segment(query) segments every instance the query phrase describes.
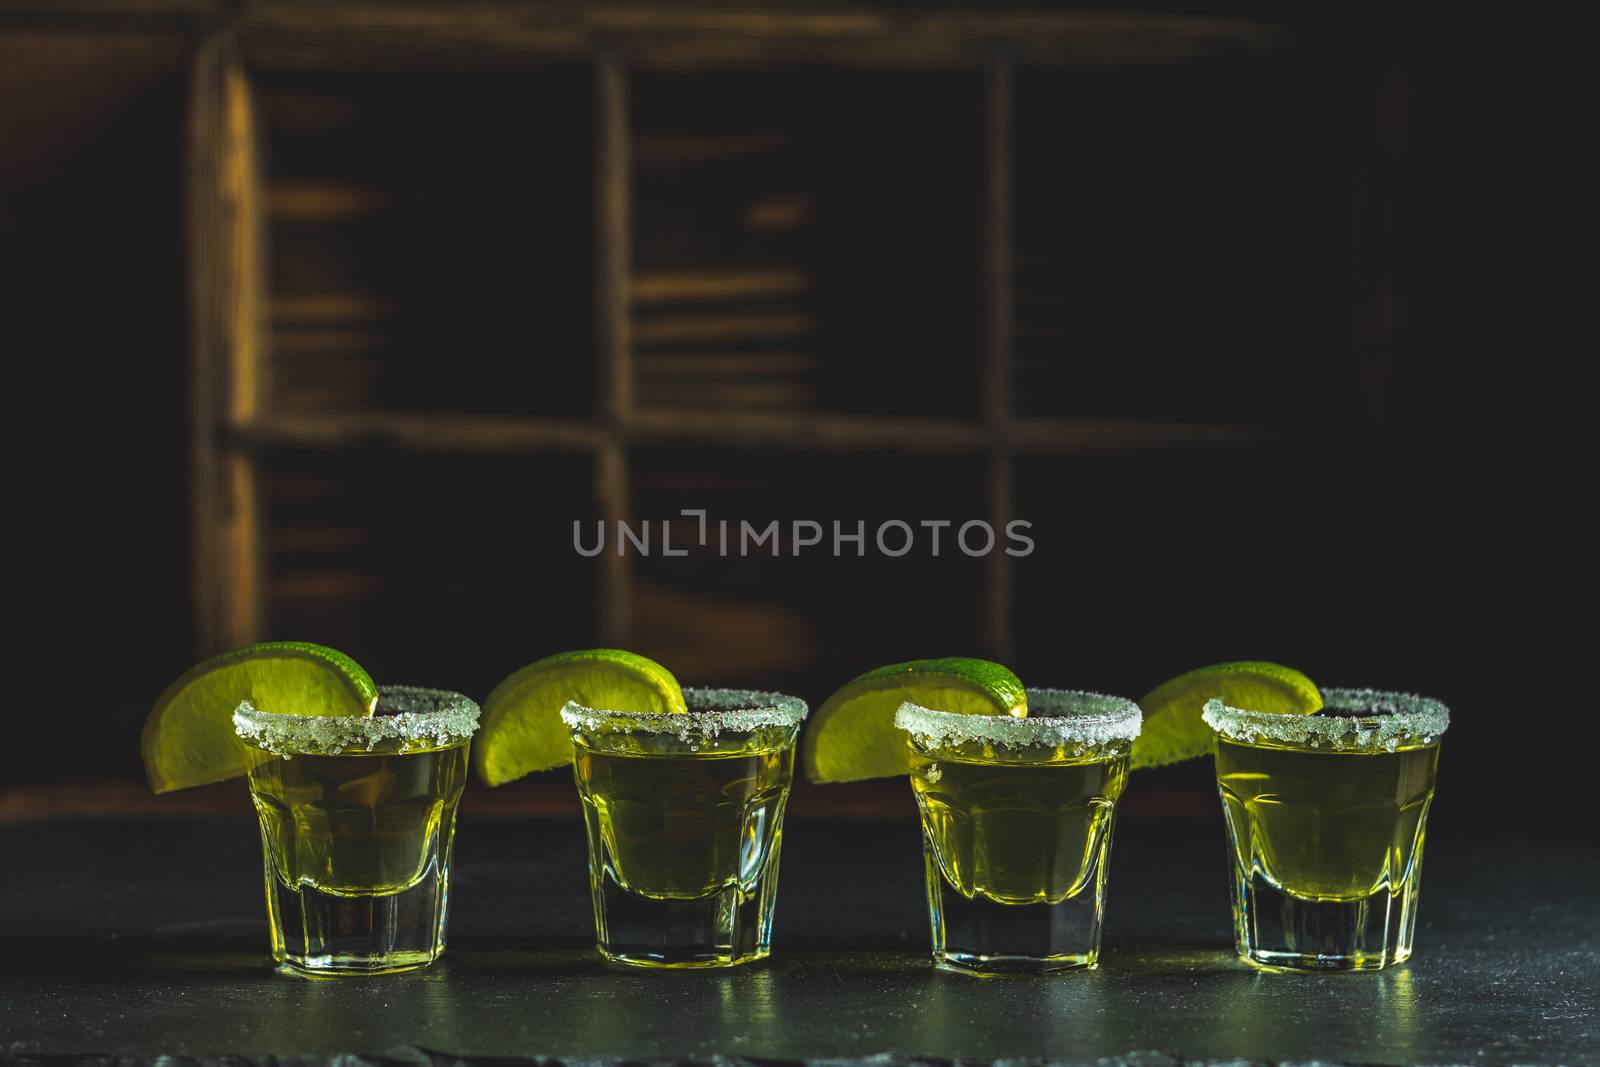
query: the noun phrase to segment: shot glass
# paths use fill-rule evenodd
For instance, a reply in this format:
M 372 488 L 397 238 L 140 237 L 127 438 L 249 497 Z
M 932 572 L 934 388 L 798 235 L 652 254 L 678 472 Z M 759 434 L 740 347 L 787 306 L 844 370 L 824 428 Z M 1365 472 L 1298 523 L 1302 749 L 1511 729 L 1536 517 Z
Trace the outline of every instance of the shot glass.
M 1426 820 L 1434 793 L 1440 738 L 1450 722 L 1447 709 L 1439 702 L 1418 696 L 1361 689 L 1323 689 L 1324 710 L 1311 716 L 1266 713 L 1228 707 L 1217 699 L 1206 703 L 1202 717 L 1215 733 L 1216 774 L 1230 841 L 1229 863 L 1236 948 L 1241 959 L 1264 968 L 1303 971 L 1378 970 L 1412 955 Z
M 380 687 L 377 713 L 371 718 L 300 716 L 274 713 L 242 704 L 234 715 L 235 731 L 259 755 L 247 774 L 263 845 L 267 910 L 273 959 L 297 972 L 317 976 L 398 972 L 431 964 L 445 949 L 451 853 L 457 808 L 467 778 L 469 739 L 477 727 L 479 706 L 461 694 L 408 687 Z
M 911 757 L 910 779 L 921 817 L 934 964 L 939 967 L 977 974 L 1048 973 L 1096 966 L 1100 949 L 1108 865 L 1117 803 L 1125 787 L 1131 746 L 1142 725 L 1140 708 L 1129 700 L 1079 691 L 1029 689 L 1027 718 L 954 714 L 905 703 L 898 710 L 895 724 L 907 733 Z
M 571 702 L 561 711 L 575 746 L 574 773 L 586 820 L 597 949 L 608 961 L 644 967 L 681 968 L 729 967 L 769 956 L 784 812 L 792 780 L 795 739 L 808 707 L 800 699 L 775 693 L 740 690 L 686 689 L 687 714 L 590 709 Z

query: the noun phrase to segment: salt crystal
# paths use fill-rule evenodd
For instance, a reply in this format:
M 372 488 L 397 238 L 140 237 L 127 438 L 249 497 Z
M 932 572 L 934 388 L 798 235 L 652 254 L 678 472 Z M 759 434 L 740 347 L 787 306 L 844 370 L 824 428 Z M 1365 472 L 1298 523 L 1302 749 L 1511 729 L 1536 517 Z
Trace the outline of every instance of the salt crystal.
M 691 751 L 698 751 L 698 743 L 716 737 L 723 732 L 744 733 L 763 727 L 791 727 L 799 724 L 809 711 L 804 701 L 795 697 L 773 692 L 731 689 L 687 688 L 683 690 L 688 713 L 645 712 L 622 709 L 592 709 L 570 700 L 559 712 L 563 721 L 571 729 L 612 733 L 633 733 L 672 734 L 685 744 L 695 744 Z
M 383 686 L 378 689 L 378 713 L 371 717 L 292 715 L 256 708 L 248 701 L 242 702 L 232 717 L 237 736 L 251 745 L 285 757 L 296 755 L 337 755 L 353 748 L 368 751 L 392 742 L 442 747 L 467 741 L 478 727 L 479 707 L 472 699 L 458 693 L 407 686 Z
M 926 708 L 909 701 L 902 704 L 895 715 L 895 726 L 931 744 L 986 743 L 1003 747 L 1036 746 L 1088 748 L 1136 738 L 1140 734 L 1142 715 L 1136 703 L 1119 697 L 1075 690 L 1027 689 L 1028 715 L 1024 719 L 1006 715 L 967 715 Z
M 1323 688 L 1324 709 L 1336 715 L 1269 713 L 1231 707 L 1216 697 L 1206 702 L 1202 714 L 1204 721 L 1225 738 L 1251 744 L 1261 739 L 1316 748 L 1324 746 L 1337 751 L 1396 751 L 1401 744 L 1431 744 L 1449 727 L 1449 710 L 1439 701 L 1412 694 L 1376 691 L 1371 689 Z

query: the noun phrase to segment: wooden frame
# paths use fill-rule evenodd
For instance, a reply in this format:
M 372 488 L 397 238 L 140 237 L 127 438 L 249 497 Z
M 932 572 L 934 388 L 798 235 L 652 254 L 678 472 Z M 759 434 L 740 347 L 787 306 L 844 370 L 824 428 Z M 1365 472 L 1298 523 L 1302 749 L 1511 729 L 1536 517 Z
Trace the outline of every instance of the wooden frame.
M 264 363 L 262 321 L 264 248 L 255 112 L 249 82 L 240 59 L 236 31 L 228 26 L 207 36 L 197 48 L 192 73 L 188 160 L 188 212 L 192 338 L 192 389 L 191 434 L 195 613 L 200 650 L 207 653 L 255 640 L 263 622 L 259 500 L 255 465 L 247 452 L 227 447 L 217 432 L 222 425 L 249 424 L 260 414 Z
M 146 0 L 136 4 L 77 3 L 28 12 L 0 0 L 0 21 L 61 24 L 116 15 L 126 20 L 188 21 L 203 28 L 194 57 L 188 143 L 188 203 L 194 392 L 192 435 L 197 638 L 201 655 L 258 639 L 265 623 L 256 457 L 279 447 L 334 449 L 376 442 L 410 450 L 494 453 L 568 451 L 594 456 L 596 511 L 611 524 L 630 518 L 629 445 L 680 441 L 717 447 L 972 454 L 985 457 L 987 519 L 1000 533 L 1013 516 L 1015 458 L 1020 454 L 1101 452 L 1189 443 L 1240 443 L 1262 432 L 1243 427 L 1028 418 L 1018 415 L 1013 389 L 1014 280 L 1013 127 L 1018 63 L 1122 64 L 1187 58 L 1203 51 L 1276 49 L 1291 40 L 1283 30 L 1249 21 L 1178 16 L 992 12 L 892 14 L 862 9 L 792 12 L 524 4 L 430 6 L 261 0 L 226 16 L 214 3 Z M 635 408 L 633 393 L 630 69 L 776 62 L 903 67 L 964 67 L 984 70 L 982 154 L 982 337 L 977 420 Z M 476 64 L 586 55 L 594 65 L 596 395 L 595 420 L 398 414 L 286 414 L 264 410 L 264 221 L 249 66 L 422 65 L 467 57 Z M 987 653 L 1005 661 L 1014 654 L 1012 558 L 996 552 L 986 558 L 982 631 Z M 597 591 L 599 640 L 628 645 L 633 597 L 630 558 L 606 554 Z

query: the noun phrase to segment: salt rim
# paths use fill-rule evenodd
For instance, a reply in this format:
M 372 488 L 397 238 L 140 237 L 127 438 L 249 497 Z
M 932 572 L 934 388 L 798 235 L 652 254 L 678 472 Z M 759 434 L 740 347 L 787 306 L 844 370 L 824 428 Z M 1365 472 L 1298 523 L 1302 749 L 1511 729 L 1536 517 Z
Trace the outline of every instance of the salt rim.
M 560 717 L 569 728 L 583 730 L 603 729 L 612 733 L 630 733 L 673 734 L 686 743 L 693 738 L 714 738 L 722 732 L 747 732 L 763 727 L 790 727 L 798 725 L 808 714 L 808 705 L 799 698 L 775 692 L 736 689 L 686 688 L 682 691 L 689 708 L 688 713 L 623 711 L 588 708 L 570 700 L 561 710 Z
M 1263 739 L 1289 744 L 1344 750 L 1396 750 L 1402 741 L 1413 740 L 1429 745 L 1449 728 L 1449 710 L 1439 701 L 1413 694 L 1379 691 L 1368 688 L 1323 688 L 1324 708 L 1358 716 L 1325 717 L 1317 715 L 1269 713 L 1233 708 L 1214 698 L 1206 702 L 1201 717 L 1215 732 L 1231 740 L 1248 743 Z
M 1087 747 L 1134 740 L 1142 729 L 1142 711 L 1132 700 L 1088 691 L 1027 688 L 1029 717 L 1021 718 L 1004 715 L 967 715 L 929 709 L 908 701 L 902 704 L 895 715 L 895 725 L 916 737 L 937 744 L 980 742 L 1006 747 L 1077 745 Z
M 387 741 L 418 742 L 444 747 L 467 741 L 478 727 L 480 707 L 465 695 L 448 691 L 398 685 L 378 687 L 379 708 L 400 707 L 399 713 L 366 717 L 344 716 L 308 716 L 274 713 L 256 708 L 246 699 L 232 715 L 236 734 L 247 743 L 281 756 L 306 755 L 336 755 L 357 747 L 369 752 Z

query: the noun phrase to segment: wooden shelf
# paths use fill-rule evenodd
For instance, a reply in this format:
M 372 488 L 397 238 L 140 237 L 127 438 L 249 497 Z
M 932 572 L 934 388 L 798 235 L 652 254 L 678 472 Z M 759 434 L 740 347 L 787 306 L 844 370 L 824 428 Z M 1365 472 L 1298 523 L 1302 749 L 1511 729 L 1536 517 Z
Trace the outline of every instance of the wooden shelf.
M 982 66 L 998 53 L 1020 62 L 1097 67 L 1181 61 L 1211 54 L 1278 50 L 1292 45 L 1295 35 L 1279 25 L 1244 17 L 1084 10 L 998 10 L 975 4 L 964 10 L 852 4 L 797 10 L 722 5 L 685 8 L 612 2 L 578 5 L 546 2 L 390 4 L 364 0 L 310 4 L 304 0 L 257 0 L 239 9 L 210 0 L 0 0 L 0 21 L 33 26 L 67 25 L 210 24 L 232 21 L 250 63 L 319 68 L 367 64 L 415 66 L 469 56 L 478 66 L 500 57 L 508 61 L 592 57 L 597 43 L 626 52 L 634 66 L 663 68 L 801 63 L 847 66 L 938 67 Z
M 271 183 L 267 193 L 267 211 L 273 219 L 293 223 L 322 223 L 370 217 L 393 207 L 393 194 L 388 190 L 347 182 L 325 181 L 293 181 L 281 180 Z
M 191 96 L 189 199 L 194 328 L 197 628 L 202 655 L 260 638 L 273 599 L 357 596 L 339 562 L 286 585 L 261 547 L 268 530 L 257 476 L 289 452 L 378 451 L 469 455 L 484 480 L 515 479 L 546 455 L 570 456 L 573 500 L 610 527 L 636 518 L 635 466 L 649 475 L 650 448 L 681 445 L 690 462 L 766 450 L 751 466 L 819 467 L 848 471 L 855 456 L 960 483 L 967 510 L 1002 530 L 1038 477 L 1027 458 L 1246 447 L 1279 437 L 1272 428 L 1188 420 L 1185 394 L 1158 420 L 1135 382 L 1114 412 L 1087 391 L 1029 386 L 1036 336 L 1068 313 L 1037 314 L 1059 286 L 1025 243 L 1042 211 L 1019 196 L 1019 147 L 1039 132 L 1018 118 L 1036 93 L 1033 67 L 1121 67 L 1295 50 L 1295 34 L 1267 19 L 907 4 L 805 8 L 604 3 L 253 0 L 227 16 L 202 0 L 72 0 L 67 6 L 0 0 L 0 21 L 184 20 L 201 29 Z M 431 333 L 405 317 L 433 294 L 410 301 L 363 276 L 265 270 L 266 238 L 292 266 L 291 237 L 309 235 L 300 259 L 320 265 L 322 231 L 378 231 L 414 208 L 425 223 L 434 186 L 386 188 L 387 170 L 346 175 L 303 166 L 262 174 L 263 145 L 255 86 L 359 84 L 376 99 L 400 82 L 375 70 L 506 70 L 556 78 L 570 94 L 512 89 L 496 97 L 516 129 L 523 99 L 571 98 L 576 125 L 559 144 L 572 178 L 554 202 L 585 205 L 573 228 L 545 236 L 561 271 L 580 261 L 593 288 L 552 299 L 546 272 L 501 272 L 486 298 L 531 314 L 528 335 L 490 322 L 491 348 L 463 340 L 452 379 L 432 375 L 454 320 Z M 807 158 L 860 159 L 884 123 L 915 108 L 928 122 L 900 134 L 949 147 L 943 158 L 906 164 L 953 177 L 925 211 L 914 197 L 904 219 L 881 210 L 908 182 L 861 181 L 859 170 L 807 171 Z M 636 592 L 632 557 L 608 552 L 582 578 L 595 606 L 584 640 L 627 647 L 662 604 Z M 958 609 L 973 619 L 978 652 L 1006 661 L 1016 652 L 1016 563 L 992 552 Z M 747 100 L 718 126 L 697 103 L 777 69 L 827 86 L 844 115 L 877 100 L 848 138 L 817 117 L 815 94 L 786 88 L 788 112 Z M 877 292 L 910 296 L 865 325 L 841 310 Z M 537 315 L 553 304 L 587 317 L 594 320 L 557 338 Z M 963 227 L 936 258 L 914 237 L 954 217 Z M 394 337 L 406 338 L 412 375 L 379 380 Z M 1063 360 L 1117 358 L 1064 335 L 1054 339 Z M 351 545 L 341 529 L 312 526 L 294 546 Z M 876 228 L 883 243 L 906 251 L 862 260 L 857 237 Z M 694 196 L 717 203 L 716 221 L 737 240 L 684 240 L 713 231 Z M 657 218 L 639 206 L 661 203 L 656 181 L 688 190 Z M 565 366 L 572 380 L 540 390 L 550 369 Z M 468 323 L 479 309 L 446 284 Z M 807 140 L 797 113 L 831 134 Z M 499 403 L 524 414 L 461 411 Z M 524 233 L 522 217 L 486 232 Z M 678 81 L 687 106 L 659 88 Z M 525 190 L 513 184 L 494 191 L 515 201 Z M 515 366 L 523 376 L 471 372 Z M 705 160 L 729 169 L 703 177 Z
M 630 443 L 689 443 L 731 447 L 766 447 L 829 450 L 866 450 L 885 449 L 936 452 L 971 452 L 984 448 L 988 439 L 980 426 L 953 420 L 890 418 L 794 412 L 754 412 L 643 408 L 636 410 L 626 429 Z
M 539 57 L 587 57 L 598 39 L 625 52 L 635 66 L 661 68 L 791 63 L 816 63 L 845 66 L 949 67 L 983 65 L 999 51 L 1025 62 L 1095 66 L 1177 61 L 1220 52 L 1273 50 L 1287 46 L 1294 38 L 1282 28 L 1245 18 L 1098 11 L 900 10 L 845 5 L 829 10 L 742 9 L 735 6 L 680 10 L 669 5 L 512 3 L 451 5 L 352 3 L 315 5 L 284 0 L 257 0 L 240 22 L 251 62 L 300 66 L 380 62 L 470 51 L 474 56 Z
M 642 273 L 633 278 L 631 293 L 634 306 L 677 306 L 702 302 L 752 301 L 791 297 L 804 293 L 811 285 L 811 279 L 799 268 L 772 268 L 763 270 Z
M 1004 430 L 1005 443 L 1018 453 L 1097 453 L 1146 450 L 1193 445 L 1245 445 L 1273 439 L 1280 434 L 1271 428 L 1221 424 L 1149 422 L 1135 420 L 1014 418 Z
M 378 445 L 407 451 L 506 453 L 549 451 L 597 451 L 623 444 L 685 444 L 732 448 L 763 448 L 826 451 L 899 451 L 973 454 L 999 449 L 1020 453 L 1090 454 L 1194 445 L 1245 445 L 1275 437 L 1269 428 L 1214 424 L 1149 423 L 1130 420 L 1018 418 L 992 429 L 966 421 L 813 413 L 640 408 L 615 433 L 600 424 L 574 420 L 496 416 L 384 413 L 313 414 L 272 414 L 227 426 L 224 442 L 243 452 L 295 449 L 329 450 Z
M 845 451 L 898 450 L 937 453 L 977 453 L 999 450 L 1022 453 L 1099 453 L 1190 445 L 1248 444 L 1275 436 L 1270 429 L 1231 425 L 1151 423 L 1128 420 L 1009 419 L 991 426 L 958 420 L 805 413 L 701 411 L 690 409 L 637 409 L 627 429 L 629 443 L 691 443 L 729 447 L 764 447 Z
M 276 414 L 227 425 L 223 435 L 227 443 L 247 452 L 281 449 L 339 449 L 367 446 L 382 446 L 412 451 L 510 453 L 536 451 L 585 451 L 600 448 L 607 438 L 602 428 L 582 421 L 498 416 L 423 415 L 376 412 L 341 414 Z

